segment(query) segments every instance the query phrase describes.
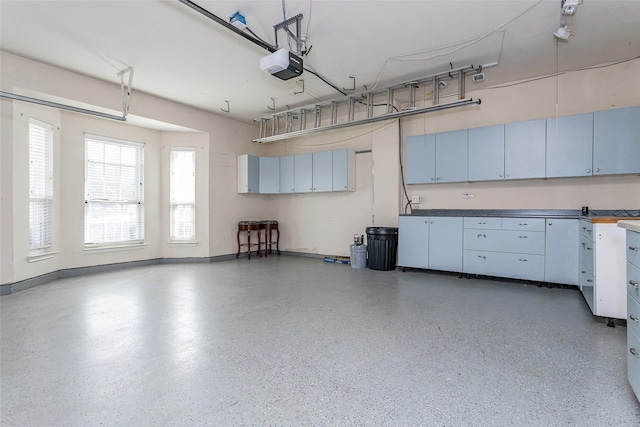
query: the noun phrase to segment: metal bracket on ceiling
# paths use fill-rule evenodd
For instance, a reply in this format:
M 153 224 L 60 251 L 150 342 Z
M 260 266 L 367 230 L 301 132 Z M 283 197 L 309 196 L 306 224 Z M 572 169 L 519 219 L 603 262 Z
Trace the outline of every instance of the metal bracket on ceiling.
M 230 104 L 228 100 L 223 101 L 227 104 L 227 106 L 226 110 L 223 108 L 221 108 L 221 111 L 228 113 L 230 112 Z
M 297 55 L 302 56 L 303 54 L 303 42 L 301 32 L 301 21 L 303 17 L 302 13 L 297 15 L 282 22 L 278 24 L 274 25 L 275 41 L 276 48 L 278 45 L 278 30 L 284 29 L 288 37 L 293 38 L 296 43 L 296 51 Z M 289 25 L 293 24 L 295 22 L 295 29 L 296 33 L 294 35 L 289 29 Z
M 302 80 L 297 81 L 302 83 L 302 90 L 298 92 L 293 92 L 294 95 L 299 94 L 301 94 L 305 92 L 305 86 L 304 79 L 300 79 Z
M 353 87 L 351 88 L 343 88 L 344 91 L 355 91 L 356 87 L 356 81 L 355 76 L 349 76 L 350 79 L 352 79 Z
M 122 107 L 123 117 L 126 118 L 129 112 L 130 103 L 132 90 L 132 86 L 134 70 L 132 67 L 128 67 L 117 74 L 120 78 L 121 82 L 121 87 Z M 129 73 L 128 84 L 125 85 L 124 80 L 124 75 Z
M 271 110 L 275 110 L 275 98 L 273 97 L 269 98 L 272 100 L 272 105 L 274 106 L 267 106 L 267 108 Z

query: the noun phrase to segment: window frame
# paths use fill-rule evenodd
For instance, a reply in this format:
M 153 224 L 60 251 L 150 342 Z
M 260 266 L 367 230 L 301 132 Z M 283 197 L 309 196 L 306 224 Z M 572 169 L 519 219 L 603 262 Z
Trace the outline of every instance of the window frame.
M 28 126 L 28 173 L 29 177 L 28 192 L 29 205 L 28 209 L 29 219 L 29 251 L 30 257 L 52 254 L 54 245 L 54 232 L 53 228 L 54 224 L 54 205 L 55 201 L 54 182 L 53 147 L 53 125 L 33 117 L 29 117 Z M 40 227 L 38 240 L 40 244 L 34 245 L 34 211 L 32 207 L 35 202 L 45 207 L 39 216 L 39 220 Z M 41 166 L 43 174 L 35 177 L 33 165 L 32 149 L 39 149 L 45 152 L 40 153 L 44 159 L 44 165 Z M 32 126 L 38 127 L 46 134 L 43 143 L 44 147 L 34 147 L 35 142 L 32 138 Z M 39 196 L 34 198 L 31 194 L 35 191 L 33 179 L 37 178 L 41 187 Z
M 196 242 L 197 222 L 196 203 L 197 199 L 196 194 L 196 151 L 195 147 L 189 146 L 171 146 L 169 152 L 169 244 L 187 244 Z M 189 185 L 191 188 L 192 199 L 189 201 L 175 201 L 174 188 L 174 160 L 173 153 L 184 152 L 192 153 L 192 163 L 191 170 L 192 176 Z M 174 221 L 175 210 L 179 206 L 190 206 L 192 215 L 191 220 L 187 222 L 189 223 L 192 231 L 191 235 L 183 238 L 179 236 L 174 227 L 179 226 Z M 185 221 L 180 221 L 183 225 L 188 223 Z M 182 181 L 188 178 L 182 177 Z
M 85 151 L 84 220 L 84 227 L 83 240 L 85 249 L 106 248 L 125 248 L 131 246 L 143 246 L 145 242 L 145 218 L 144 195 L 145 190 L 144 179 L 144 143 L 85 133 L 84 138 Z M 137 187 L 136 197 L 130 199 L 98 197 L 91 194 L 90 186 L 94 183 L 90 178 L 90 166 L 102 165 L 103 169 L 107 167 L 118 168 L 121 173 L 123 168 L 129 168 L 133 166 L 124 164 L 121 157 L 118 163 L 109 162 L 105 159 L 98 161 L 90 160 L 89 147 L 91 143 L 103 144 L 103 154 L 106 150 L 107 145 L 118 147 L 122 155 L 122 148 L 134 148 L 136 153 L 134 169 L 135 173 L 135 184 L 129 181 L 128 185 Z M 106 219 L 109 214 L 108 207 L 124 209 L 122 208 L 135 206 L 136 218 L 136 238 L 115 240 L 107 238 L 109 225 L 107 221 L 102 222 L 104 238 L 103 240 L 88 239 L 88 225 L 91 221 L 89 214 L 91 209 L 101 207 L 105 209 L 103 214 Z M 122 186 L 128 184 L 123 181 L 113 181 L 112 184 L 120 185 L 120 193 L 123 193 Z M 126 225 L 121 220 L 120 225 Z M 121 229 L 120 234 L 124 234 Z

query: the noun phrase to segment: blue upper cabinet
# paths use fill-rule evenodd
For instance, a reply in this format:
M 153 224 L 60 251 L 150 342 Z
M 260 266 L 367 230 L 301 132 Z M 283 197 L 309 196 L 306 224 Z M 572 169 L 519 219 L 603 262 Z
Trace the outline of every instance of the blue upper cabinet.
M 545 169 L 546 123 L 545 119 L 505 124 L 505 179 L 511 179 L 541 178 L 545 177 Z
M 308 153 L 306 154 L 299 154 L 294 156 L 294 188 L 296 193 L 312 192 L 313 184 L 312 174 L 313 158 L 313 153 Z
M 561 177 L 588 176 L 592 175 L 593 125 L 593 113 L 589 113 L 546 119 L 546 177 Z
M 278 194 L 280 191 L 280 159 L 277 157 L 259 157 L 259 192 L 262 194 Z
M 406 184 L 413 184 L 430 183 L 435 182 L 435 157 L 435 134 L 429 134 L 425 135 L 409 136 L 406 141 L 406 160 L 405 164 L 406 170 Z
M 312 154 L 312 174 L 313 192 L 328 192 L 333 191 L 333 158 L 332 151 L 327 151 L 323 152 L 317 152 Z
M 499 180 L 504 178 L 504 124 L 468 129 L 468 181 L 474 181 Z
M 280 168 L 279 177 L 280 181 L 279 185 L 280 193 L 294 193 L 295 189 L 294 180 L 294 156 L 286 156 L 279 159 Z
M 467 137 L 468 133 L 467 129 L 439 133 L 435 134 L 436 150 L 435 156 L 436 162 L 436 182 L 454 182 L 467 181 Z
M 619 109 L 595 112 L 593 131 L 594 135 L 593 152 L 593 175 L 637 173 L 640 172 L 640 107 L 631 107 Z

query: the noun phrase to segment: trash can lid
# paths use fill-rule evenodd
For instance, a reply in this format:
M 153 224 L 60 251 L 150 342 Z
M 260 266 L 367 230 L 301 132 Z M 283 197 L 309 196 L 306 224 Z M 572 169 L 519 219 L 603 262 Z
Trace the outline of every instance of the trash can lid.
M 398 228 L 396 227 L 367 227 L 366 229 L 366 233 L 374 235 L 374 234 L 381 235 L 394 235 L 398 233 Z

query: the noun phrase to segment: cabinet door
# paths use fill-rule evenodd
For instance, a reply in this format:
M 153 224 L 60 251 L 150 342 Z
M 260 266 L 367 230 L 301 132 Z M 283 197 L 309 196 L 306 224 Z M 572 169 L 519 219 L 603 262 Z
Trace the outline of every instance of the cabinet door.
M 435 134 L 436 146 L 436 182 L 454 182 L 467 181 L 467 138 L 468 130 L 461 130 L 439 133 Z
M 280 169 L 279 158 L 275 157 L 259 157 L 259 192 L 263 194 L 279 194 L 280 181 L 279 174 Z
M 593 171 L 594 175 L 636 173 L 640 172 L 640 107 L 633 107 L 613 110 L 594 112 L 594 126 Z
M 292 193 L 295 191 L 294 182 L 294 156 L 287 156 L 279 158 L 280 174 L 279 172 L 280 183 L 279 187 L 280 189 L 280 193 Z
M 505 127 L 505 179 L 541 178 L 545 176 L 545 153 L 546 121 L 542 119 L 530 121 L 506 124 Z
M 505 151 L 504 142 L 504 125 L 499 125 L 476 128 L 469 129 L 468 140 L 468 181 L 498 180 L 504 178 L 504 155 Z
M 578 285 L 579 258 L 579 220 L 575 219 L 546 219 L 546 226 L 545 267 L 545 281 L 554 283 Z
M 435 134 L 411 136 L 407 138 L 406 145 L 405 168 L 406 166 L 406 184 L 413 184 L 433 183 L 435 180 Z
M 237 193 L 259 193 L 259 157 L 244 154 L 237 157 Z
M 447 271 L 462 272 L 463 236 L 463 217 L 430 217 L 429 232 L 429 268 L 431 269 Z
M 355 191 L 355 154 L 353 150 L 343 149 L 333 150 L 333 191 Z
M 546 177 L 587 176 L 592 175 L 593 128 L 593 113 L 583 114 L 547 119 L 546 124 Z
M 313 153 L 312 158 L 312 174 L 313 192 L 328 192 L 333 190 L 333 169 L 332 165 L 333 161 L 333 156 L 332 151 L 321 152 Z
M 298 193 L 311 192 L 313 187 L 312 174 L 313 157 L 311 152 L 307 154 L 294 155 L 294 184 L 295 192 Z
M 398 265 L 405 267 L 423 268 L 425 269 L 429 268 L 428 262 L 429 256 L 429 218 L 416 216 L 401 216 L 399 219 L 398 242 Z

